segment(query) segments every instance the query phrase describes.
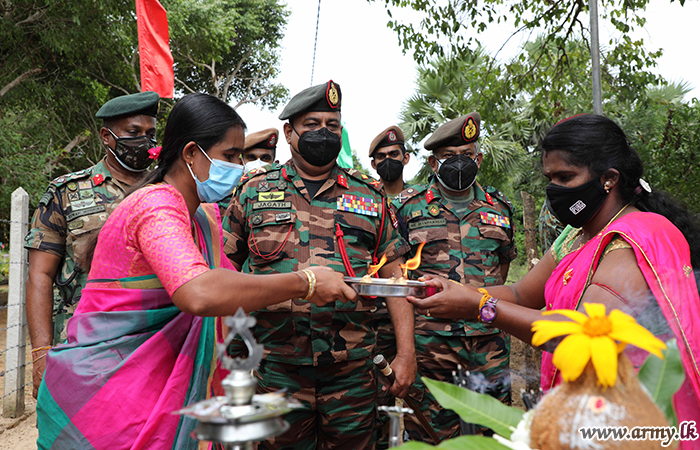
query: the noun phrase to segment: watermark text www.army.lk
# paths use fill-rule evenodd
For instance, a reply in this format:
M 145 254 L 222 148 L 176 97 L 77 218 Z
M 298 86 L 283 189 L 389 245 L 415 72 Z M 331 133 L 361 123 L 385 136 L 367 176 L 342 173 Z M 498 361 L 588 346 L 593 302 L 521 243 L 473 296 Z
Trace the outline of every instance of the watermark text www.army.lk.
M 577 429 L 583 440 L 591 440 L 596 439 L 600 441 L 611 439 L 617 441 L 627 440 L 634 441 L 643 441 L 654 440 L 661 441 L 661 445 L 665 447 L 669 446 L 674 441 L 695 441 L 700 439 L 697 429 L 695 421 L 686 421 L 681 423 L 678 427 L 673 426 L 665 427 L 637 427 L 629 428 L 624 426 L 618 427 L 584 427 Z

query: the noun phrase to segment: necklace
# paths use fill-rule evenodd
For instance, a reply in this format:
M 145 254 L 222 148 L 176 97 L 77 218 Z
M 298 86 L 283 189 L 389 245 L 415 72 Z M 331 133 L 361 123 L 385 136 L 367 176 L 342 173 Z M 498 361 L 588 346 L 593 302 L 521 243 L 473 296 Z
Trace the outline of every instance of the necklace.
M 597 233 L 597 237 L 603 234 L 611 224 L 611 223 L 615 221 L 630 204 L 629 202 L 619 210 L 606 225 L 602 228 L 600 232 Z M 584 240 L 583 229 L 579 232 L 576 237 L 580 238 L 578 246 L 570 251 L 571 252 L 575 251 L 579 249 L 585 245 L 590 239 Z

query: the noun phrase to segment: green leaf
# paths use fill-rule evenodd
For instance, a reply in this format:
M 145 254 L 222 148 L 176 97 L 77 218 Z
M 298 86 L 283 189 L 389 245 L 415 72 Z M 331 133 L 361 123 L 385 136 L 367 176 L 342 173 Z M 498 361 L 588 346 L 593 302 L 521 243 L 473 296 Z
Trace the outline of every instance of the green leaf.
M 441 406 L 454 411 L 466 422 L 473 423 L 487 427 L 503 437 L 509 438 L 524 414 L 522 410 L 504 405 L 494 398 L 487 395 L 481 394 L 450 384 L 424 378 L 424 382 Z
M 671 425 L 677 426 L 677 420 L 672 403 L 672 397 L 678 391 L 684 380 L 685 374 L 677 343 L 675 339 L 667 342 L 667 349 L 663 351 L 664 356 L 663 360 L 653 355 L 649 355 L 638 373 L 638 379 L 646 388 L 654 401 L 664 413 Z
M 425 443 L 412 441 L 397 448 L 400 450 L 431 450 L 436 448 L 448 450 L 462 450 L 466 449 L 473 450 L 510 450 L 505 445 L 501 444 L 492 438 L 481 436 L 463 436 L 452 439 L 449 439 L 444 441 L 437 446 L 433 446 Z

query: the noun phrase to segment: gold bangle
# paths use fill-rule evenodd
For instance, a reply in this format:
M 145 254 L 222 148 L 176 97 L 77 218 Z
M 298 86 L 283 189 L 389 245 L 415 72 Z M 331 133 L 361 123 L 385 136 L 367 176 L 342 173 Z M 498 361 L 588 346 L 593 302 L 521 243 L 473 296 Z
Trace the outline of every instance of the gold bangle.
M 52 346 L 42 346 L 44 347 L 33 348 L 31 352 L 32 354 L 43 350 L 48 350 L 52 348 Z
M 34 363 L 39 360 L 45 357 L 49 353 L 46 353 L 42 355 L 35 359 L 33 359 L 32 363 Z
M 301 300 L 306 301 L 313 297 L 315 293 L 317 281 L 314 272 L 309 269 L 305 269 L 302 271 L 306 274 L 309 284 L 307 293 L 306 297 Z

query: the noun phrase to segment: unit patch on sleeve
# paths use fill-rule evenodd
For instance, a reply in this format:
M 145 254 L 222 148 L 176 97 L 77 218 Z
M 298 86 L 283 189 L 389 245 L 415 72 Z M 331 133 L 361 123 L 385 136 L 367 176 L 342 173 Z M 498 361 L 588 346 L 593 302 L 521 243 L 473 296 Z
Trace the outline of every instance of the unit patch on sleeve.
M 337 201 L 337 210 L 342 211 L 346 211 L 369 216 L 378 216 L 379 205 L 373 199 L 347 194 L 343 194 Z
M 509 218 L 494 213 L 484 212 L 480 212 L 481 223 L 487 224 L 494 225 L 505 228 L 511 228 Z

